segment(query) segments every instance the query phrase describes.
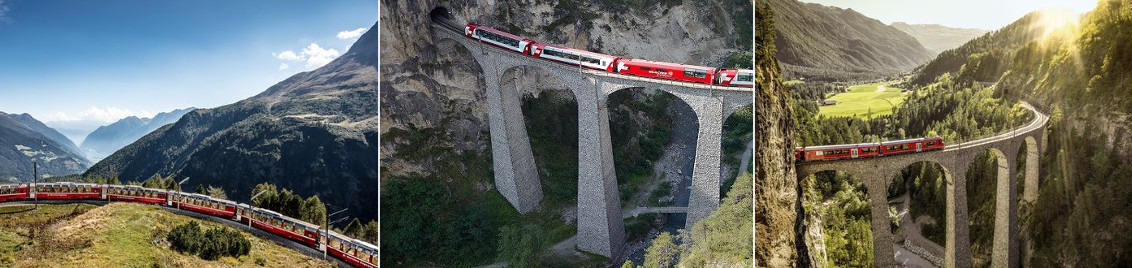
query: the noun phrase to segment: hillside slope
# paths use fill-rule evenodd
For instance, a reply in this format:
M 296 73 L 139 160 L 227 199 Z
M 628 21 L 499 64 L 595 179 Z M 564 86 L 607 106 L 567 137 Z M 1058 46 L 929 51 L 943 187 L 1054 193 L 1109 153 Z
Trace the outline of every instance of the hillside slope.
M 955 28 L 934 24 L 911 24 L 900 22 L 893 22 L 892 26 L 914 37 L 927 49 L 935 56 L 944 51 L 958 47 L 975 38 L 983 35 L 989 31 L 979 29 Z
M 890 76 L 897 73 L 908 71 L 931 59 L 932 53 L 923 47 L 916 39 L 894 27 L 886 25 L 877 20 L 865 16 L 851 9 L 844 9 L 800 2 L 796 0 L 767 0 L 777 19 L 775 26 L 778 34 L 775 43 L 784 78 L 789 79 L 807 78 L 813 80 L 864 80 Z
M 81 173 L 90 165 L 70 140 L 58 132 L 45 125 L 27 114 L 9 114 L 0 112 L 0 181 L 32 181 L 33 162 L 38 163 L 38 171 L 41 177 L 57 176 Z
M 188 113 L 175 123 L 160 128 L 99 162 L 83 175 L 119 175 L 122 181 L 141 181 L 155 174 L 191 179 L 184 187 L 191 190 L 198 185 L 222 186 L 236 200 L 246 202 L 256 184 L 266 182 L 292 190 L 303 196 L 318 195 L 324 202 L 349 209 L 350 215 L 366 220 L 377 218 L 377 146 L 378 142 L 377 125 L 378 98 L 377 87 L 378 35 L 375 29 L 366 33 L 343 55 L 326 65 L 315 70 L 297 74 L 269 88 L 260 94 L 236 103 L 212 109 L 198 109 Z
M 1002 28 L 988 33 L 972 40 L 955 49 L 944 51 L 927 63 L 914 74 L 910 82 L 914 85 L 923 85 L 934 82 L 936 78 L 945 73 L 951 73 L 963 82 L 995 82 L 1008 68 L 1014 58 L 1014 51 L 1023 45 L 1042 37 L 1051 31 L 1048 26 L 1043 24 L 1047 18 L 1072 16 L 1071 11 L 1063 10 L 1034 11 Z M 964 64 L 969 67 L 963 69 Z

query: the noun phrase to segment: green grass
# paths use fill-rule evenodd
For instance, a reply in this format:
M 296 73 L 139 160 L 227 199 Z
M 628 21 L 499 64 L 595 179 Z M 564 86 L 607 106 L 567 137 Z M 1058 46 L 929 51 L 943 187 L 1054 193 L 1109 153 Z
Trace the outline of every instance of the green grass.
M 242 233 L 253 242 L 250 254 L 237 258 L 225 257 L 215 261 L 207 261 L 170 250 L 168 243 L 164 239 L 166 233 L 175 226 L 195 219 L 170 213 L 155 206 L 127 203 L 113 203 L 99 207 L 84 205 L 40 205 L 38 210 L 0 215 L 0 263 L 0 267 L 12 266 L 21 267 L 257 267 L 329 267 L 330 263 L 317 259 L 311 258 L 270 241 L 264 240 L 247 233 Z M 196 219 L 204 228 L 212 228 L 221 224 Z
M 848 92 L 838 94 L 827 99 L 839 102 L 835 105 L 823 106 L 819 108 L 819 114 L 830 117 L 855 117 L 866 119 L 888 114 L 891 114 L 893 108 L 903 102 L 905 98 L 901 88 L 888 87 L 886 83 L 872 83 L 852 86 Z

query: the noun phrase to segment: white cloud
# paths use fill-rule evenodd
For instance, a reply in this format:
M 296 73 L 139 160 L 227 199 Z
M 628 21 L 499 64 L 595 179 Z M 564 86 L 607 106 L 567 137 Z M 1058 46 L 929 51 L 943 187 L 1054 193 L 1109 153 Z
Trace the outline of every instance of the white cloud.
M 155 114 L 144 111 L 136 112 L 125 109 L 114 107 L 108 107 L 102 108 L 94 106 L 90 106 L 85 110 L 81 112 L 75 113 L 57 112 L 49 115 L 42 118 L 44 122 L 67 122 L 90 121 L 104 123 L 112 123 L 123 118 L 131 116 L 146 117 L 151 117 Z
M 281 63 L 279 66 L 279 70 L 285 70 L 289 68 L 289 65 L 285 63 Z
M 325 49 L 315 43 L 311 43 L 308 47 L 303 49 L 302 56 L 307 57 L 307 68 L 315 68 L 320 67 L 328 63 L 340 55 L 338 51 L 332 48 L 328 49 Z
M 354 39 L 360 37 L 367 29 L 368 28 L 361 27 L 354 30 L 344 31 L 342 31 L 337 34 L 337 38 L 340 39 Z
M 296 54 L 293 50 L 288 50 L 278 53 L 272 53 L 272 56 L 282 60 L 295 61 L 305 60 L 304 59 L 304 57 Z

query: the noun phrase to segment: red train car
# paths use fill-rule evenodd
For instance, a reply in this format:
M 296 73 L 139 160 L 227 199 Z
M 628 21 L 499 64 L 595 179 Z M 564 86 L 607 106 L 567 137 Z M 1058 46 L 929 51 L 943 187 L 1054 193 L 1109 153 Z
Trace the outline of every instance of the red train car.
M 357 267 L 370 268 L 376 268 L 378 259 L 378 247 L 360 240 L 353 239 L 335 232 L 330 232 L 327 241 L 326 250 L 329 254 L 343 260 L 348 263 Z
M 716 68 L 679 64 L 675 63 L 659 62 L 646 60 L 621 58 L 617 64 L 617 71 L 618 73 L 644 77 L 671 80 L 707 84 L 712 84 L 715 80 Z
M 317 240 L 319 227 L 299 220 L 284 216 L 274 211 L 263 209 L 253 208 L 250 214 L 251 226 L 291 239 L 312 247 L 317 248 Z
M 200 213 L 234 219 L 236 212 L 236 203 L 227 200 L 215 199 L 205 195 L 197 194 L 181 193 L 177 192 L 170 195 L 173 206 L 182 209 Z
M 23 200 L 27 199 L 28 195 L 28 186 L 24 184 L 13 184 L 9 185 L 0 185 L 0 202 L 3 202 L 19 200 Z
M 531 46 L 534 42 L 528 39 L 509 33 L 485 26 L 479 25 L 472 23 L 468 23 L 465 28 L 465 35 L 485 43 L 527 55 L 529 55 Z
M 530 55 L 534 57 L 587 68 L 609 72 L 615 72 L 614 67 L 619 58 L 614 56 L 554 45 L 539 43 L 533 43 Z
M 894 141 L 882 142 L 879 149 L 882 155 L 892 155 L 926 151 L 939 150 L 944 148 L 944 143 L 940 137 L 933 137 L 931 138 L 922 138 L 902 140 Z
M 108 200 L 115 201 L 124 201 L 154 204 L 167 204 L 167 193 L 165 190 L 145 188 L 144 187 L 128 185 L 108 185 L 106 188 L 106 195 Z
M 795 153 L 796 161 L 801 162 L 826 161 L 887 156 L 892 155 L 940 150 L 946 147 L 941 137 L 932 137 L 873 143 L 841 145 L 837 145 L 806 147 L 795 147 Z
M 97 199 L 101 198 L 102 187 L 100 185 L 81 183 L 59 182 L 61 183 L 39 183 L 35 184 L 35 189 L 33 198 L 37 199 L 54 200 L 70 200 L 93 199 Z
M 716 75 L 716 84 L 724 86 L 747 87 L 753 87 L 754 83 L 754 74 L 753 70 L 731 69 L 719 69 Z
M 802 147 L 796 148 L 796 158 L 800 161 L 808 162 L 817 161 L 823 161 L 840 160 L 862 158 L 875 157 L 881 155 L 878 149 L 879 143 L 868 143 L 864 144 L 832 145 L 824 146 Z

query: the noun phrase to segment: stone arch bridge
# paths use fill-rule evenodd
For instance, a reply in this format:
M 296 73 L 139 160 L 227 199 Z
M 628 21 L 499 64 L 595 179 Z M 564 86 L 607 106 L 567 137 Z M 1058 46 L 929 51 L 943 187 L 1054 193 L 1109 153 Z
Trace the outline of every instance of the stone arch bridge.
M 521 109 L 521 97 L 515 87 L 504 87 L 504 75 L 512 70 L 523 67 L 535 67 L 555 77 L 547 80 L 570 90 L 577 102 L 578 114 L 578 171 L 577 242 L 580 249 L 608 257 L 618 256 L 625 243 L 625 239 L 619 191 L 615 174 L 606 101 L 610 94 L 621 90 L 635 88 L 648 88 L 670 93 L 689 105 L 696 115 L 699 126 L 686 225 L 690 227 L 696 222 L 706 217 L 719 206 L 722 125 L 725 119 L 739 108 L 753 103 L 753 91 L 747 88 L 726 87 L 643 78 L 596 71 L 533 58 L 478 42 L 465 36 L 461 25 L 453 25 L 448 21 L 436 19 L 436 14 L 432 14 L 434 18 L 431 27 L 435 43 L 452 41 L 465 48 L 480 66 L 484 74 L 496 189 L 522 214 L 537 209 L 543 196 Z
M 823 171 L 836 171 L 845 172 L 863 182 L 869 194 L 871 206 L 871 222 L 875 263 L 877 267 L 895 267 L 893 237 L 889 225 L 887 197 L 887 187 L 902 169 L 916 162 L 935 162 L 944 168 L 946 188 L 946 226 L 945 267 L 971 267 L 971 255 L 967 222 L 966 173 L 977 154 L 988 151 L 996 157 L 998 168 L 996 185 L 992 267 L 1020 267 L 1019 256 L 1018 197 L 1014 179 L 1019 172 L 1024 172 L 1023 200 L 1027 202 L 1037 201 L 1039 152 L 1044 148 L 1044 130 L 1049 117 L 1025 102 L 1021 102 L 1024 107 L 1033 111 L 1036 118 L 1027 125 L 995 136 L 967 142 L 947 145 L 943 150 L 892 156 L 838 161 L 805 163 L 798 168 L 798 179 Z M 1025 170 L 1020 171 L 1015 160 L 1025 144 Z

